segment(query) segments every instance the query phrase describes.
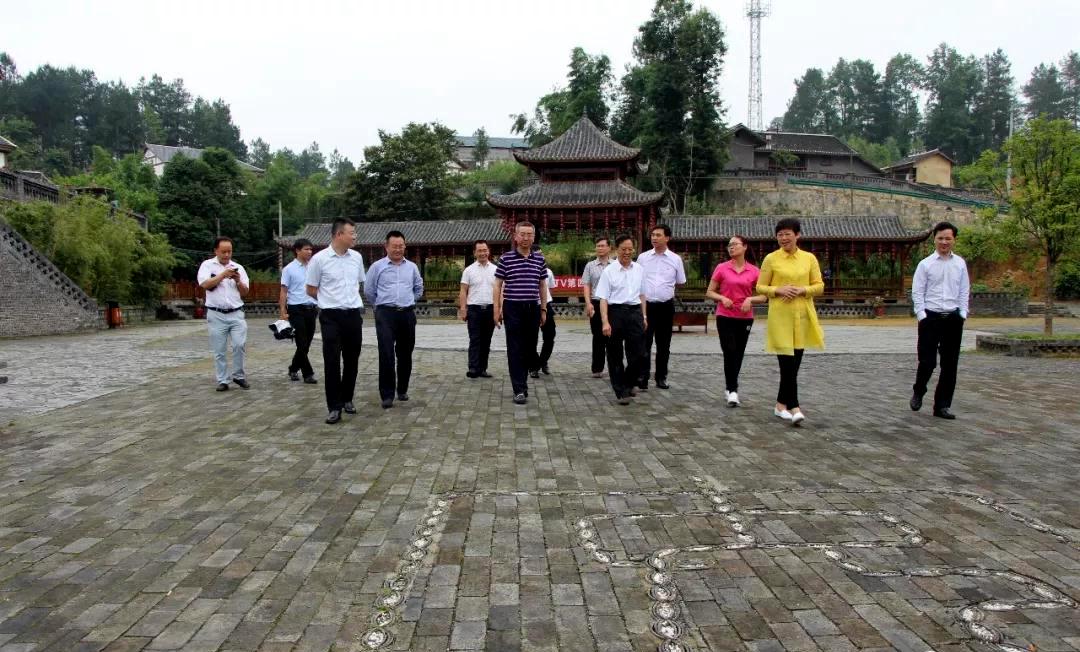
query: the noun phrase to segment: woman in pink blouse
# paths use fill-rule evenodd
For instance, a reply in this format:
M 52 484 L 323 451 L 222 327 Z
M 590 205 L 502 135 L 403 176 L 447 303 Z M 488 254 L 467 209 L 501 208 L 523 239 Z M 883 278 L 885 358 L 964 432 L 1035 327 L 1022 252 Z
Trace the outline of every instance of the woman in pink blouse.
M 725 396 L 728 406 L 735 407 L 741 405 L 738 393 L 738 378 L 745 350 L 754 319 L 752 304 L 765 303 L 768 299 L 763 295 L 755 295 L 755 288 L 759 275 L 759 269 L 744 259 L 748 247 L 745 237 L 736 235 L 731 237 L 727 247 L 730 259 L 716 266 L 705 296 L 717 302 L 716 323 L 723 355 L 726 387 Z

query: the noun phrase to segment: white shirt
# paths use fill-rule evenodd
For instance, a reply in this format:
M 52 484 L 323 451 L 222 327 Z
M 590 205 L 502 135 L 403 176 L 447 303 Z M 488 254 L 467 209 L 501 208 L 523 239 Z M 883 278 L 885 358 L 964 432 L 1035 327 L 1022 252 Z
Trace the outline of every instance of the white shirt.
M 919 263 L 914 274 L 912 286 L 912 299 L 918 320 L 925 319 L 927 310 L 937 312 L 948 313 L 958 309 L 962 318 L 967 319 L 970 293 L 970 282 L 965 260 L 953 252 L 947 257 L 940 256 L 936 251 Z
M 639 254 L 637 261 L 644 269 L 645 276 L 644 287 L 647 301 L 654 302 L 661 302 L 675 299 L 675 284 L 683 284 L 687 283 L 683 261 L 679 256 L 669 249 L 662 254 L 656 253 L 655 248 Z
M 212 289 L 206 291 L 205 305 L 208 307 L 224 309 L 233 309 L 242 307 L 244 303 L 238 289 L 236 279 L 225 279 Z M 216 256 L 201 263 L 197 275 L 197 281 L 201 284 L 213 277 L 220 275 L 226 270 L 226 266 L 221 264 Z M 231 260 L 227 267 L 239 270 L 239 279 L 245 285 L 250 287 L 248 276 L 242 265 Z
M 551 269 L 547 268 L 546 270 L 547 274 L 546 297 L 547 305 L 552 305 L 553 301 L 552 297 L 551 290 L 555 283 L 554 275 Z
M 482 266 L 478 260 L 465 268 L 460 283 L 468 286 L 467 293 L 467 305 L 489 306 L 493 304 L 493 287 L 495 279 L 496 265 L 490 261 Z
M 362 308 L 363 304 L 359 291 L 359 285 L 365 281 L 366 276 L 362 255 L 350 248 L 344 255 L 338 255 L 330 246 L 313 255 L 307 267 L 306 285 L 318 288 L 317 302 L 320 309 L 345 309 Z
M 621 304 L 626 305 L 641 305 L 641 296 L 644 292 L 645 274 L 643 266 L 633 261 L 628 268 L 617 262 L 607 266 L 601 275 L 594 296 L 598 299 L 605 299 L 611 305 Z
M 302 264 L 299 259 L 295 259 L 282 270 L 280 283 L 287 291 L 286 305 L 315 305 L 317 301 L 306 294 L 306 265 Z

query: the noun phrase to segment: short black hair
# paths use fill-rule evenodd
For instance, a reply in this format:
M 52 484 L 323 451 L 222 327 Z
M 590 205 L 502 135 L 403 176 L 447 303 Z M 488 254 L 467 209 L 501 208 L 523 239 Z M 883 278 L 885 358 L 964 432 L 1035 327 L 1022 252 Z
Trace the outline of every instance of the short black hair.
M 943 221 L 936 224 L 933 228 L 933 235 L 936 236 L 940 232 L 946 230 L 951 230 L 954 238 L 958 235 L 958 228 L 953 224 L 947 221 Z
M 404 234 L 397 230 L 390 230 L 386 235 L 386 242 L 388 243 L 391 238 L 401 238 L 404 242 L 405 238 Z
M 594 244 L 600 244 L 601 241 L 606 242 L 609 246 L 611 245 L 611 241 L 609 237 L 605 236 L 600 236 L 595 239 Z
M 524 220 L 515 224 L 514 229 L 515 233 L 519 227 L 526 227 L 533 228 L 535 233 L 535 227 L 530 221 Z
M 672 232 L 670 226 L 665 224 L 658 224 L 650 228 L 649 232 L 650 234 L 657 229 L 662 230 L 665 236 L 670 238 L 672 236 Z
M 299 238 L 293 242 L 292 248 L 295 253 L 301 250 L 305 247 L 314 247 L 311 241 L 305 238 Z
M 355 226 L 355 222 L 353 220 L 346 218 L 337 218 L 332 224 L 331 234 L 332 238 L 342 232 L 346 226 L 350 225 Z
M 227 242 L 235 246 L 233 239 L 229 237 L 225 236 L 217 236 L 214 242 L 213 249 L 215 252 L 222 242 Z
M 790 230 L 797 235 L 801 233 L 801 223 L 797 218 L 790 217 L 786 218 L 783 218 L 778 221 L 775 227 L 774 234 L 778 234 L 781 230 Z
M 489 243 L 485 240 L 483 239 L 479 239 L 474 242 L 474 248 L 480 245 L 483 245 L 490 247 Z
M 628 234 L 621 234 L 615 237 L 615 246 L 618 247 L 625 241 L 630 240 L 633 244 L 633 238 Z

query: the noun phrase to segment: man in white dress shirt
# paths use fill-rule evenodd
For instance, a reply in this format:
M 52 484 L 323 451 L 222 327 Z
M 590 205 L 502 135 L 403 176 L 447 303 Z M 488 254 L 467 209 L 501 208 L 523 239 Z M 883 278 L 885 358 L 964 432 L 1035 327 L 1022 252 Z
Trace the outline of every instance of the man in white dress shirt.
M 214 358 L 217 383 L 216 391 L 228 391 L 230 379 L 243 389 L 249 389 L 244 369 L 247 326 L 243 309 L 243 296 L 247 294 L 250 286 L 248 276 L 242 265 L 232 261 L 233 241 L 227 237 L 219 237 L 215 240 L 214 249 L 215 257 L 205 261 L 200 265 L 197 275 L 197 281 L 206 292 L 207 323 L 209 331 L 211 348 Z M 232 375 L 228 373 L 227 348 L 230 342 L 232 351 Z
M 963 326 L 969 311 L 970 282 L 966 262 L 952 251 L 958 230 L 952 223 L 942 222 L 933 228 L 935 252 L 919 262 L 913 278 L 912 298 L 918 322 L 918 365 L 910 406 L 913 411 L 919 411 L 939 355 L 941 370 L 934 397 L 933 416 L 945 419 L 955 419 L 951 406 L 956 380 Z
M 647 389 L 650 372 L 650 354 L 654 340 L 656 344 L 656 354 L 654 379 L 658 388 L 668 389 L 667 377 L 675 307 L 675 286 L 687 283 L 683 259 L 668 248 L 672 232 L 668 225 L 658 224 L 649 231 L 653 249 L 639 254 L 637 261 L 645 270 L 645 292 L 650 320 L 645 333 L 646 357 L 638 388 Z
M 477 240 L 474 245 L 474 262 L 463 271 L 460 283 L 458 318 L 467 323 L 469 338 L 467 378 L 491 378 L 488 368 L 491 341 L 495 328 L 493 299 L 496 265 L 490 261 L 490 246 L 485 240 Z
M 616 239 L 617 264 L 607 265 L 601 274 L 594 296 L 599 299 L 603 334 L 608 338 L 606 348 L 611 384 L 620 405 L 629 405 L 631 397 L 636 394 L 635 387 L 648 354 L 645 341 L 645 330 L 648 324 L 647 315 L 648 306 L 644 289 L 644 270 L 640 264 L 633 262 L 634 242 L 629 235 L 620 235 Z M 624 367 L 623 357 L 624 345 L 626 353 L 626 363 Z
M 355 242 L 355 223 L 347 218 L 333 221 L 331 245 L 312 257 L 307 267 L 306 290 L 318 303 L 323 345 L 325 395 L 328 408 L 326 423 L 333 424 L 341 421 L 341 413 L 356 414 L 353 399 L 362 340 L 363 304 L 360 294 L 360 284 L 365 281 L 365 268 L 361 254 L 351 249 Z

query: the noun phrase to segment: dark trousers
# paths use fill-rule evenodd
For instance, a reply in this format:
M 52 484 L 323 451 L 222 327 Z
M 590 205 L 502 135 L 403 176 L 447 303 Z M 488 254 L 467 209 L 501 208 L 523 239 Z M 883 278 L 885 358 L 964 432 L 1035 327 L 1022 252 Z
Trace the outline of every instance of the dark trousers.
M 379 359 L 379 390 L 381 399 L 392 399 L 396 394 L 405 394 L 408 390 L 412 367 L 412 355 L 415 344 L 416 315 L 413 308 L 400 309 L 380 306 L 375 308 L 375 317 Z
M 738 392 L 738 379 L 748 340 L 753 324 L 753 319 L 747 319 L 717 316 L 716 325 L 723 354 L 726 390 L 732 392 Z
M 540 330 L 542 342 L 539 354 L 535 356 L 530 366 L 530 370 L 537 371 L 547 364 L 553 351 L 554 343 L 556 335 L 556 325 L 553 305 L 549 302 L 546 308 L 546 320 Z
M 353 400 L 362 341 L 363 318 L 361 309 L 327 309 L 319 311 L 319 319 L 323 342 L 324 382 L 327 405 L 329 410 L 341 410 L 344 404 Z
M 493 306 L 467 305 L 466 321 L 469 337 L 468 360 L 468 371 L 477 374 L 487 372 L 491 341 L 495 327 Z
M 648 326 L 645 332 L 646 354 L 645 364 L 640 377 L 641 384 L 647 384 L 650 374 L 650 355 L 654 340 L 656 348 L 654 380 L 661 382 L 666 381 L 668 374 L 668 366 L 670 354 L 670 346 L 675 308 L 673 300 L 662 302 L 648 302 L 647 309 Z
M 598 373 L 603 372 L 605 363 L 607 337 L 603 335 L 602 328 L 602 319 L 599 300 L 592 300 L 592 304 L 594 311 L 593 316 L 590 320 L 590 327 L 592 334 L 592 347 L 591 370 L 594 373 Z
M 918 397 L 924 395 L 940 354 L 940 374 L 934 397 L 934 409 L 950 408 L 956 382 L 958 361 L 960 352 L 964 320 L 958 312 L 942 313 L 927 311 L 927 316 L 918 323 L 918 365 L 913 391 Z
M 608 320 L 611 327 L 611 335 L 607 338 L 606 349 L 609 372 L 612 386 L 617 398 L 628 396 L 631 390 L 639 381 L 641 370 L 647 363 L 648 353 L 646 346 L 644 322 L 642 317 L 640 305 L 608 304 Z M 626 360 L 625 367 L 623 362 L 624 349 Z
M 528 394 L 528 367 L 535 354 L 539 330 L 539 304 L 528 301 L 503 301 L 503 318 L 506 340 L 508 365 L 510 377 L 514 394 Z
M 316 305 L 306 304 L 293 304 L 286 307 L 290 324 L 293 328 L 296 350 L 288 369 L 290 373 L 298 371 L 306 378 L 315 375 L 309 360 L 309 351 L 315 332 L 318 311 Z
M 776 402 L 785 405 L 789 411 L 799 406 L 797 379 L 804 351 L 803 349 L 794 349 L 794 355 L 777 355 L 780 369 L 780 384 Z

